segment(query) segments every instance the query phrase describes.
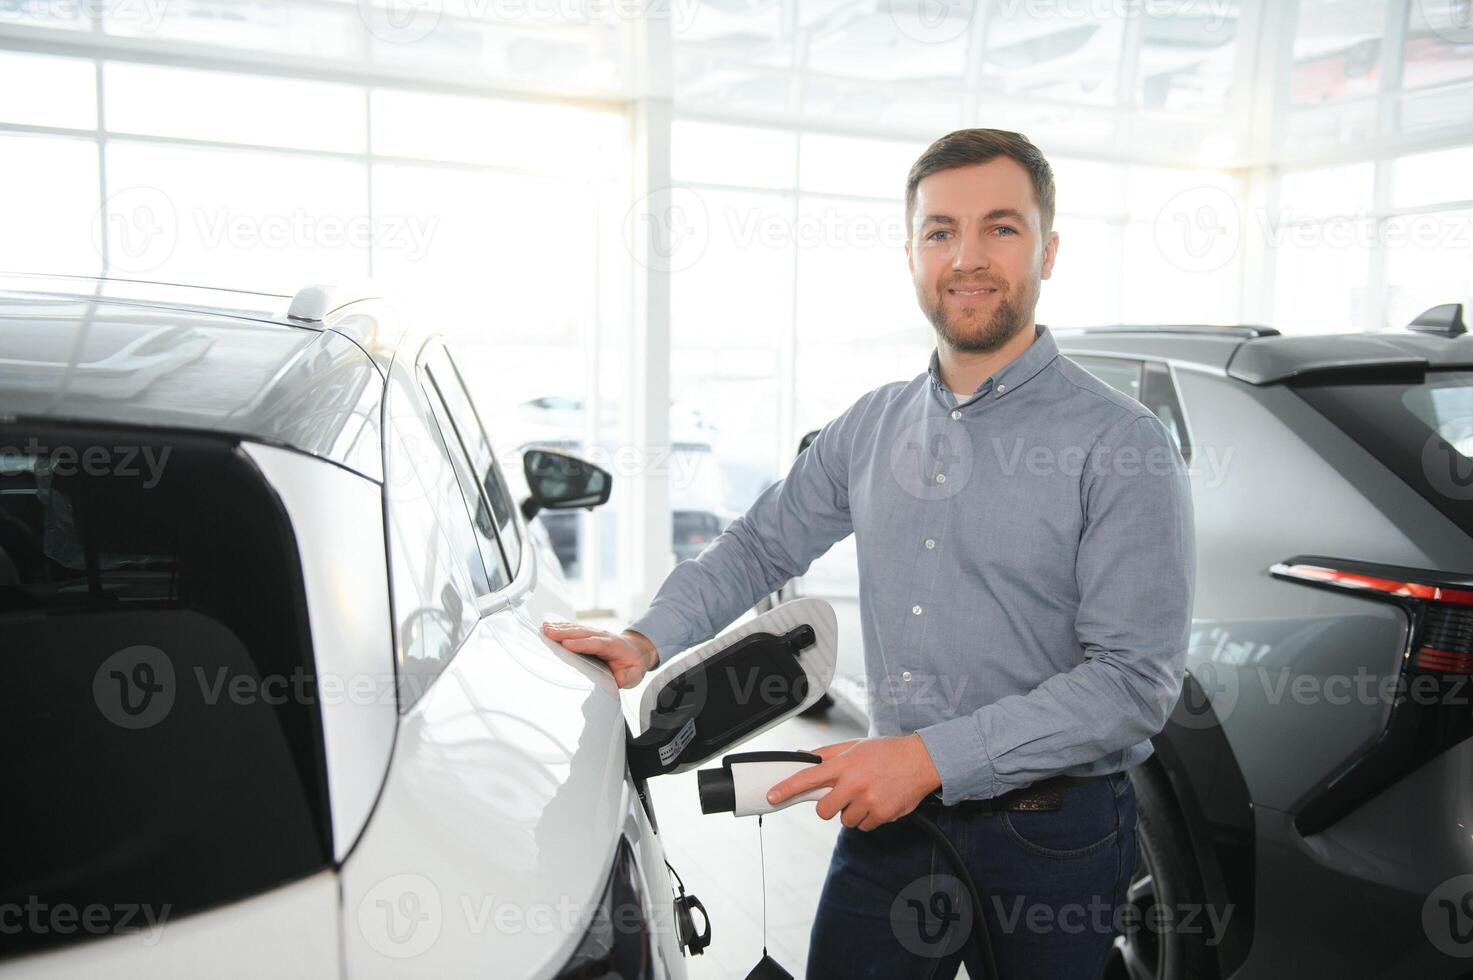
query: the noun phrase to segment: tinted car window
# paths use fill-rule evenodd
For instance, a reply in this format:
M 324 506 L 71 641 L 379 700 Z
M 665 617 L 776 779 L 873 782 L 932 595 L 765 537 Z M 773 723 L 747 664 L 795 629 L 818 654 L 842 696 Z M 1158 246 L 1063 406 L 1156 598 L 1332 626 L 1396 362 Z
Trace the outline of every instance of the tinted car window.
M 1464 531 L 1473 535 L 1473 371 L 1429 371 L 1423 381 L 1413 382 L 1404 378 L 1382 383 L 1302 383 L 1293 387 L 1296 392 L 1401 478 Z
M 7 680 L 0 688 L 0 734 L 5 745 L 3 822 L 7 845 L 0 881 L 0 908 L 68 909 L 98 916 L 96 929 L 0 929 L 0 954 L 146 926 L 144 910 L 167 919 L 252 895 L 330 866 L 332 853 L 326 778 L 312 650 L 295 536 L 276 496 L 234 444 L 206 439 L 137 440 L 116 429 L 103 433 L 0 429 L 0 651 Z
M 485 503 L 489 505 L 507 566 L 514 577 L 520 565 L 521 549 L 520 531 L 517 526 L 513 502 L 490 440 L 487 436 L 461 377 L 444 349 L 441 345 L 424 360 L 433 383 L 443 398 L 455 429 L 474 468 Z

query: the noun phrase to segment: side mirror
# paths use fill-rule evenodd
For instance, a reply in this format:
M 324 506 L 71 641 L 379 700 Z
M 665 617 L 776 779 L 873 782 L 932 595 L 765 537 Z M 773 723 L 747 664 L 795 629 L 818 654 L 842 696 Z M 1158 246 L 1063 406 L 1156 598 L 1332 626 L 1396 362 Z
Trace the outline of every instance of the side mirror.
M 807 433 L 801 438 L 796 456 L 800 454 L 809 447 L 821 430 L 814 430 Z
M 523 453 L 523 468 L 531 495 L 521 503 L 522 514 L 528 522 L 542 509 L 557 509 L 594 508 L 607 502 L 611 494 L 612 478 L 606 470 L 570 454 L 550 450 L 528 449 Z

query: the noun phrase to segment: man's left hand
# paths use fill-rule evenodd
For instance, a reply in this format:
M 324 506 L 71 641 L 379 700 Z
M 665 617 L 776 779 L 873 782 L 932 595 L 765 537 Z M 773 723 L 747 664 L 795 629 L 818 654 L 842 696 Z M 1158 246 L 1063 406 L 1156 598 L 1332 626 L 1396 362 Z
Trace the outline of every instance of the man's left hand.
M 854 739 L 810 750 L 824 760 L 779 782 L 767 793 L 769 803 L 777 804 L 794 795 L 825 786 L 833 787 L 817 803 L 817 814 L 826 821 L 842 811 L 842 824 L 867 832 L 912 812 L 924 797 L 941 786 L 940 776 L 919 734 L 900 736 Z

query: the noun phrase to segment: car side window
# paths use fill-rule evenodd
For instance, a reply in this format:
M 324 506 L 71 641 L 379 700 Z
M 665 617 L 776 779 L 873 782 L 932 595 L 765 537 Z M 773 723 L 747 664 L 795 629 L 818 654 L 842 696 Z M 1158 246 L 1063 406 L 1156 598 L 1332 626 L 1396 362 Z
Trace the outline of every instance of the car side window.
M 385 492 L 391 584 L 399 670 L 401 712 L 413 705 L 454 656 L 479 619 L 474 598 L 488 588 L 485 566 L 466 516 L 465 505 L 448 452 L 429 408 L 406 366 L 397 362 L 391 369 L 385 412 Z
M 1083 356 L 1070 358 L 1076 363 L 1116 390 L 1138 401 L 1141 401 L 1141 388 L 1142 362 L 1133 359 Z
M 520 566 L 522 544 L 513 500 L 493 447 L 461 376 L 444 346 L 440 345 L 425 360 L 425 366 L 444 403 L 476 476 L 479 490 L 483 498 L 482 506 L 489 506 L 495 529 L 510 575 L 515 577 Z
M 1192 450 L 1180 398 L 1169 369 L 1164 364 L 1149 362 L 1144 365 L 1144 377 L 1140 401 L 1161 421 L 1173 438 L 1184 460 L 1191 462 Z
M 480 488 L 472 465 L 438 387 L 427 372 L 422 376 L 423 390 L 435 417 L 439 430 L 447 445 L 450 459 L 464 508 L 464 519 L 470 521 L 487 575 L 486 584 L 482 594 L 488 594 L 506 587 L 511 580 L 499 542 L 493 517 Z
M 1171 435 L 1184 460 L 1190 461 L 1191 451 L 1180 400 L 1169 370 L 1164 364 L 1126 358 L 1079 356 L 1070 359 L 1110 386 L 1141 403 L 1159 419 Z

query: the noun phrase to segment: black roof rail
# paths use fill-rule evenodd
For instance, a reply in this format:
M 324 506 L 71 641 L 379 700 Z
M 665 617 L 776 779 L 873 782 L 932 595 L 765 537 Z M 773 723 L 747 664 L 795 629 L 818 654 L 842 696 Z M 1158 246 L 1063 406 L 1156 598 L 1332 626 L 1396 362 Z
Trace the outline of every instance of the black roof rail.
M 1460 302 L 1435 306 L 1425 311 L 1412 320 L 1406 329 L 1414 332 L 1451 337 L 1459 336 L 1467 332 L 1463 319 L 1463 307 Z

